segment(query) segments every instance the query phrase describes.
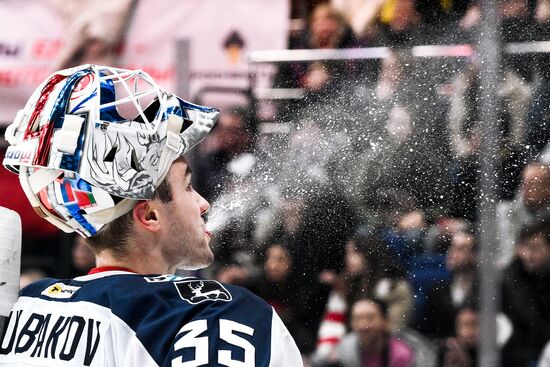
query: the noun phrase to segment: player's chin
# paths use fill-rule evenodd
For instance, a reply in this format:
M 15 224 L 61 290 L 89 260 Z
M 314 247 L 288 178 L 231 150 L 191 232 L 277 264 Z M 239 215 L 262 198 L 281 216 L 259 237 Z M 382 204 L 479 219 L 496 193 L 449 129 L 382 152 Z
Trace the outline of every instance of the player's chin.
M 213 254 L 212 257 L 210 257 L 196 258 L 194 261 L 190 262 L 183 263 L 178 266 L 178 269 L 189 270 L 197 270 L 206 268 L 213 263 Z
M 194 259 L 187 264 L 181 266 L 187 270 L 196 270 L 205 268 L 212 264 L 214 260 L 214 255 L 207 243 L 206 242 L 205 246 L 195 253 Z
M 205 250 L 202 255 L 202 262 L 204 266 L 205 267 L 209 266 L 214 260 L 214 255 L 211 249 L 208 245 L 208 243 L 207 241 Z

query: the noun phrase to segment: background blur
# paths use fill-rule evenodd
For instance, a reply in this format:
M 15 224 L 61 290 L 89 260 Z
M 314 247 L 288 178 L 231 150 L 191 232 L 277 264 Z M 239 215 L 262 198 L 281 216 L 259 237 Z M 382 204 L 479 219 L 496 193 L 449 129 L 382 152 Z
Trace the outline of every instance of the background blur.
M 478 366 L 483 293 L 480 289 L 481 240 L 480 211 L 480 153 L 487 138 L 495 142 L 493 188 L 496 219 L 489 230 L 497 245 L 488 252 L 495 270 L 496 348 L 502 366 L 550 366 L 550 151 L 550 57 L 550 0 L 496 0 L 499 36 L 492 40 L 501 52 L 496 73 L 497 135 L 484 138 L 483 67 L 479 54 L 481 7 L 477 0 L 234 0 L 230 2 L 178 0 L 0 0 L 0 130 L 5 130 L 37 85 L 55 70 L 85 63 L 144 69 L 163 87 L 190 101 L 220 108 L 220 120 L 212 132 L 189 158 L 193 167 L 195 188 L 213 204 L 208 220 L 214 232 L 212 244 L 218 260 L 209 268 L 195 274 L 247 287 L 274 306 L 295 338 L 307 364 L 314 366 Z M 94 264 L 94 258 L 81 239 L 61 233 L 34 214 L 14 175 L 0 169 L 0 204 L 21 213 L 23 224 L 22 285 L 44 276 L 71 277 L 86 273 Z M 2 158 L 7 143 L 1 139 Z

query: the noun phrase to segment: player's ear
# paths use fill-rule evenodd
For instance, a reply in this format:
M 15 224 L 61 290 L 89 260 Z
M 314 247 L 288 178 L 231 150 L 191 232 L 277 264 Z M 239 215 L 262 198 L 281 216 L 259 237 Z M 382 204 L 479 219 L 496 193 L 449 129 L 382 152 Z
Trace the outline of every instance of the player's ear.
M 160 228 L 159 213 L 155 205 L 150 201 L 139 201 L 135 206 L 133 210 L 133 218 L 135 223 L 139 226 L 146 230 L 154 232 L 158 231 Z

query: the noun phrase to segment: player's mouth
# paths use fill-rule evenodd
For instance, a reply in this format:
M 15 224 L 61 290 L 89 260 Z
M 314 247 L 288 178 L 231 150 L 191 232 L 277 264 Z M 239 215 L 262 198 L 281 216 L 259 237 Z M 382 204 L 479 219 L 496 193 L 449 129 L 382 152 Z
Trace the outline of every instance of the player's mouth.
M 204 233 L 210 237 L 212 237 L 212 232 L 208 230 L 203 231 L 206 232 Z

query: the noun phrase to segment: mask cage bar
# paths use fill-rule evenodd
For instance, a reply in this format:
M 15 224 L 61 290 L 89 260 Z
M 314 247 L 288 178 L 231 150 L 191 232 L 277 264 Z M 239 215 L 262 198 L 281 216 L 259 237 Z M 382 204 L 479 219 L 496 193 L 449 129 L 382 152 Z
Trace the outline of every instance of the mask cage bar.
M 144 113 L 144 109 L 141 104 L 140 98 L 150 95 L 155 94 L 160 103 L 159 106 L 164 106 L 167 98 L 166 93 L 162 93 L 159 87 L 149 75 L 140 70 L 136 71 L 130 71 L 115 68 L 105 67 L 104 69 L 111 73 L 108 75 L 100 75 L 100 81 L 115 80 L 122 86 L 128 95 L 127 96 L 109 103 L 101 104 L 99 107 L 100 110 L 130 102 L 134 105 L 140 116 L 145 123 L 146 130 L 151 133 L 155 133 L 159 126 L 154 126 Z M 138 91 L 139 83 L 140 80 L 147 84 L 152 88 L 142 91 Z M 132 88 L 128 85 L 129 80 L 133 78 L 134 79 Z

